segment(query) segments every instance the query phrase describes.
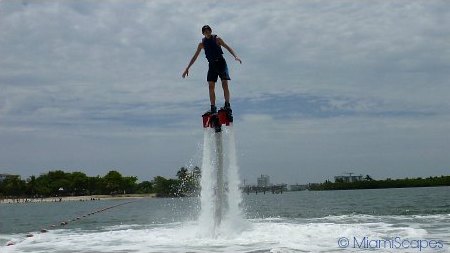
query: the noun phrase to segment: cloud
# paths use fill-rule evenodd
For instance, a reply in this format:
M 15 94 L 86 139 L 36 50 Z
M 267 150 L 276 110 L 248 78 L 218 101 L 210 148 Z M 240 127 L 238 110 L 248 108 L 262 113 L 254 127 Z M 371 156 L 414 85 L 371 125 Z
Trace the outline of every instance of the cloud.
M 287 0 L 282 2 L 238 1 L 168 1 L 46 1 L 1 1 L 0 6 L 0 132 L 2 144 L 11 148 L 0 155 L 0 168 L 27 174 L 26 168 L 64 166 L 100 171 L 118 164 L 142 177 L 172 172 L 189 160 L 201 136 L 200 115 L 209 105 L 205 80 L 207 68 L 206 60 L 202 54 L 184 81 L 181 75 L 201 38 L 200 27 L 207 23 L 242 57 L 243 65 L 238 64 L 225 52 L 231 74 L 232 103 L 243 150 L 242 164 L 244 177 L 257 176 L 265 165 L 268 175 L 273 167 L 283 167 L 280 179 L 319 180 L 349 166 L 360 167 L 369 174 L 374 167 L 381 177 L 389 175 L 393 167 L 397 176 L 404 174 L 402 168 L 412 167 L 411 175 L 441 172 L 450 160 L 440 150 L 449 150 L 445 134 L 448 130 L 449 108 L 450 27 L 450 16 L 445 10 L 446 2 L 394 1 L 373 2 L 367 1 L 301 1 Z M 68 142 L 70 152 L 59 151 L 63 142 Z M 217 87 L 218 104 L 223 103 L 221 88 Z M 75 160 L 71 153 L 86 149 Z M 47 148 L 34 155 L 38 146 Z M 145 157 L 146 147 L 152 155 Z M 155 170 L 146 171 L 150 163 Z M 58 161 L 51 159 L 56 151 Z M 349 142 L 348 149 L 339 148 Z

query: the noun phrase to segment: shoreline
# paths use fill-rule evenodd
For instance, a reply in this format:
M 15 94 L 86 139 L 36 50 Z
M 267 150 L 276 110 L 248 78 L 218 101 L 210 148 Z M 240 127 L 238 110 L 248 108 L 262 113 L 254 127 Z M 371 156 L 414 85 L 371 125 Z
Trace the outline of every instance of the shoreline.
M 132 199 L 151 198 L 155 198 L 157 194 L 120 194 L 118 195 L 98 195 L 76 196 L 68 196 L 56 197 L 34 198 L 10 198 L 0 199 L 0 204 L 16 204 L 37 203 L 67 202 L 80 201 L 82 202 L 87 201 L 91 201 L 114 200 Z

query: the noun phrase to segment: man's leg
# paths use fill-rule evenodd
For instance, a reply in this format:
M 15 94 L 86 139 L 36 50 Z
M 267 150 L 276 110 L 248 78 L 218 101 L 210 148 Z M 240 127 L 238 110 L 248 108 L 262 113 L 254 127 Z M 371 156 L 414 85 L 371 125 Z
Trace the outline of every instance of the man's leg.
M 225 104 L 225 106 L 224 107 L 231 110 L 230 107 L 230 94 L 228 86 L 228 80 L 221 80 L 222 82 L 222 86 L 224 94 Z
M 208 81 L 209 87 L 209 92 L 211 108 L 211 112 L 215 113 L 215 104 L 216 100 L 215 91 L 215 82 L 211 81 Z
M 232 111 L 230 103 L 230 94 L 228 86 L 228 80 L 224 79 L 222 79 L 222 87 L 224 92 L 225 104 L 223 108 L 225 109 L 227 117 L 229 122 L 233 122 L 233 118 Z
M 228 86 L 228 80 L 221 80 L 222 82 L 222 87 L 223 89 L 225 102 L 228 103 L 230 102 L 230 94 Z

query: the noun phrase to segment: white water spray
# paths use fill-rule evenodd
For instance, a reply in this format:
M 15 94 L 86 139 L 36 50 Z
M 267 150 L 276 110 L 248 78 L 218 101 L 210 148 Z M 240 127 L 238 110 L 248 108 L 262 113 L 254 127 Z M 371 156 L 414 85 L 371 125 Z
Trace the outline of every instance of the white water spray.
M 234 133 L 232 127 L 223 129 L 224 131 L 220 133 L 215 133 L 214 129 L 206 128 L 204 134 L 201 187 L 201 211 L 199 219 L 200 231 L 201 234 L 214 237 L 232 235 L 240 231 L 244 228 L 244 221 L 240 207 L 242 200 L 241 192 L 239 188 L 240 181 L 239 176 L 239 169 L 237 159 Z M 217 196 L 221 190 L 220 184 L 222 181 L 224 190 L 221 198 Z M 219 171 L 222 167 L 222 172 Z
M 213 135 L 214 133 L 209 129 L 205 129 L 204 131 L 203 154 L 201 170 L 202 170 L 201 175 L 201 212 L 199 218 L 199 226 L 200 230 L 199 233 L 204 236 L 214 234 L 214 204 L 214 187 L 215 181 L 213 158 L 212 154 L 214 154 Z
M 241 207 L 242 200 L 242 196 L 241 192 L 239 188 L 240 185 L 239 170 L 237 159 L 236 146 L 235 141 L 235 137 L 233 127 L 226 129 L 224 136 L 226 136 L 228 141 L 227 144 L 226 153 L 228 162 L 227 171 L 227 178 L 228 190 L 227 194 L 228 210 L 224 220 L 224 226 L 228 226 L 228 229 L 241 230 L 244 228 L 244 221 L 242 212 Z

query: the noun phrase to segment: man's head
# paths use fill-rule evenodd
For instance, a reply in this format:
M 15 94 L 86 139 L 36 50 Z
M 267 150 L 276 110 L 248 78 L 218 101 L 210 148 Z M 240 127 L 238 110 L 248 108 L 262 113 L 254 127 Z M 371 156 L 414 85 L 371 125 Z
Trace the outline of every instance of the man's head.
M 202 28 L 202 34 L 206 36 L 207 36 L 211 35 L 212 31 L 212 30 L 209 25 L 204 25 Z

